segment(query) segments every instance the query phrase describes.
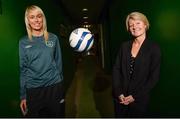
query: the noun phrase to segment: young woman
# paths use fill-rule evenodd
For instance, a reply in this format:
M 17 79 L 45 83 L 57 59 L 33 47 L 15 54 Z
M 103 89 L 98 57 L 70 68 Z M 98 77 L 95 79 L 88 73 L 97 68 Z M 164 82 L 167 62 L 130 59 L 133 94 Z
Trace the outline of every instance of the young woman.
M 20 68 L 20 100 L 21 98 L 20 106 L 22 113 L 28 117 L 64 117 L 64 96 L 63 79 L 62 66 L 61 51 L 58 37 L 55 34 L 47 32 L 46 18 L 42 10 L 37 6 L 33 5 L 28 7 L 27 8 L 25 14 L 25 22 L 28 35 L 23 37 L 20 41 L 19 44 Z
M 113 69 L 113 91 L 115 102 L 115 116 L 118 117 L 144 117 L 146 113 L 148 105 L 149 99 L 149 94 L 151 90 L 155 85 L 159 78 L 160 68 L 160 62 L 161 54 L 159 46 L 148 38 L 146 32 L 149 28 L 149 23 L 145 15 L 141 13 L 137 12 L 132 12 L 127 16 L 126 23 L 127 30 L 129 31 L 132 36 L 132 39 L 123 43 L 122 44 L 119 50 Z

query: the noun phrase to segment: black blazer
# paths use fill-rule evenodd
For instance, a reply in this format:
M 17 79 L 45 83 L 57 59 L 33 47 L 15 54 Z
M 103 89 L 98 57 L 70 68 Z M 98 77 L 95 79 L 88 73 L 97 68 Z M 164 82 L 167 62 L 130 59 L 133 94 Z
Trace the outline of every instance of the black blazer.
M 145 39 L 136 57 L 135 62 L 134 68 L 133 79 L 130 80 L 130 76 L 129 74 L 130 68 L 130 64 L 131 50 L 133 41 L 127 41 L 123 43 L 122 44 L 119 50 L 119 52 L 117 56 L 116 61 L 113 67 L 113 93 L 115 97 L 117 97 L 121 94 L 124 94 L 125 96 L 132 95 L 135 99 L 136 101 L 142 97 L 147 96 L 152 88 L 154 87 L 157 82 L 159 78 L 160 70 L 160 66 L 161 54 L 159 46 L 155 43 L 147 39 Z

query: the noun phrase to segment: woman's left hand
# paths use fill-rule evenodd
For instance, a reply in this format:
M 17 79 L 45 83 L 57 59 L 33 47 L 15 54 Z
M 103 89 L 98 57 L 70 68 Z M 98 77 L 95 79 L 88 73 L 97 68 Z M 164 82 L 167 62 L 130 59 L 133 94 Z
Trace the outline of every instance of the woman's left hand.
M 122 102 L 121 103 L 125 105 L 129 105 L 131 103 L 135 101 L 135 100 L 132 95 L 128 95 L 130 96 L 124 97 L 124 101 Z

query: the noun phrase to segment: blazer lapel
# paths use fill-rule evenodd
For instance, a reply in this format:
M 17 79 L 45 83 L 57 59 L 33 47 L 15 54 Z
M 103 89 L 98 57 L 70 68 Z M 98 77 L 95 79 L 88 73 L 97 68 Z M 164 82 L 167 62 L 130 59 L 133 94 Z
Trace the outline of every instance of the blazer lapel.
M 140 71 L 138 70 L 143 67 L 142 64 L 142 58 L 143 60 L 145 56 L 143 56 L 147 53 L 148 45 L 148 39 L 145 39 L 139 51 L 137 57 L 136 55 L 134 70 L 134 77 L 136 80 L 136 81 L 139 79 L 136 79 L 136 75 L 139 73 L 136 73 Z
M 140 48 L 138 53 L 136 57 L 136 60 L 135 65 L 137 61 L 138 62 L 141 60 L 137 60 L 142 57 L 145 52 L 146 54 L 146 50 L 148 47 L 148 42 L 147 44 L 148 40 L 149 39 L 145 39 Z

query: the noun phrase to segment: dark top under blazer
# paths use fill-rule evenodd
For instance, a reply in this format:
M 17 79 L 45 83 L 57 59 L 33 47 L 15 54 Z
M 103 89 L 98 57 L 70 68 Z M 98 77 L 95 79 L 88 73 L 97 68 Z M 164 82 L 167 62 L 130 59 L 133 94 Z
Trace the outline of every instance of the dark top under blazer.
M 129 74 L 131 51 L 133 40 L 122 43 L 117 56 L 116 61 L 113 68 L 113 93 L 115 97 L 117 97 L 122 94 L 126 96 L 131 95 L 135 98 L 136 101 L 142 99 L 141 97 L 148 96 L 148 95 L 150 91 L 154 86 L 158 80 L 159 79 L 160 67 L 161 54 L 159 46 L 153 42 L 147 39 L 145 39 L 136 57 L 135 62 L 133 77 L 134 78 L 130 80 L 130 76 Z

